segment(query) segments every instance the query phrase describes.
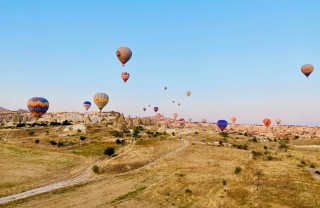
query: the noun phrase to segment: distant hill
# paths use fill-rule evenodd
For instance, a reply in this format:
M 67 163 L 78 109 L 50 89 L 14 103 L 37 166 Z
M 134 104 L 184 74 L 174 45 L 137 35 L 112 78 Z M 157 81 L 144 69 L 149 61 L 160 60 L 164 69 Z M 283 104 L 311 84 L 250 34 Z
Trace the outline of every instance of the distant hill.
M 28 110 L 20 109 L 18 109 L 17 112 L 24 113 L 30 112 Z
M 0 112 L 9 112 L 11 111 L 2 107 L 0 107 Z

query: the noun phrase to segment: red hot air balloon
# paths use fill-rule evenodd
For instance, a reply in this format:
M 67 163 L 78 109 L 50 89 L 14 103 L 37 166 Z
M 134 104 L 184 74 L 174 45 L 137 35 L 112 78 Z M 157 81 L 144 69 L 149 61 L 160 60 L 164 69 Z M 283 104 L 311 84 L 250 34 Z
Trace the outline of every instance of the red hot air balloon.
M 156 112 L 160 109 L 158 107 L 154 107 L 154 111 Z
M 123 72 L 121 75 L 121 77 L 125 84 L 127 82 L 130 77 L 130 74 L 127 72 Z
M 264 125 L 268 128 L 270 126 L 271 122 L 272 121 L 268 118 L 265 118 L 263 121 Z

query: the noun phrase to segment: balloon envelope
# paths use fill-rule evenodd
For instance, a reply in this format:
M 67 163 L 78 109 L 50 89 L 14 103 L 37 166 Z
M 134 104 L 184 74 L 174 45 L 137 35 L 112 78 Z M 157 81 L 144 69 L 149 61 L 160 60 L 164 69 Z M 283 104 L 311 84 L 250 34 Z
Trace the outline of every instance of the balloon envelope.
M 143 111 L 146 111 L 146 108 L 143 108 Z
M 188 91 L 186 93 L 188 97 L 192 94 L 190 93 L 192 92 Z
M 301 72 L 308 78 L 311 73 L 313 72 L 314 68 L 314 66 L 310 64 L 306 64 L 301 67 Z
M 91 106 L 91 102 L 87 101 L 86 100 L 83 104 L 85 109 L 86 109 L 87 112 L 88 110 Z
M 127 72 L 123 72 L 121 75 L 121 77 L 125 84 L 127 82 L 130 77 L 130 74 Z
M 154 107 L 154 111 L 156 112 L 160 109 L 158 107 Z
M 281 119 L 277 118 L 276 120 L 275 118 L 275 122 L 279 125 L 281 123 Z
M 225 120 L 219 120 L 217 123 L 218 128 L 222 131 L 224 131 L 227 126 L 228 126 L 228 122 Z
M 28 109 L 35 118 L 38 119 L 43 115 L 46 113 L 49 108 L 49 102 L 45 98 L 39 97 L 34 97 L 29 100 L 27 104 Z
M 263 121 L 264 125 L 267 127 L 269 127 L 271 123 L 271 120 L 269 118 L 265 118 Z
M 94 102 L 96 105 L 100 110 L 100 113 L 104 107 L 108 104 L 109 100 L 109 98 L 107 94 L 103 93 L 97 93 L 96 95 L 95 93 L 94 99 L 93 97 Z
M 178 116 L 178 114 L 176 113 L 174 113 L 173 116 L 174 120 L 175 118 L 175 121 Z
M 167 90 L 167 87 L 165 85 L 164 89 Z
M 236 120 L 236 118 L 234 117 L 232 117 L 231 120 L 234 124 Z
M 116 55 L 121 63 L 123 64 L 123 67 L 126 63 L 127 62 L 128 62 L 132 56 L 132 52 L 130 48 L 126 47 L 119 47 L 117 50 Z

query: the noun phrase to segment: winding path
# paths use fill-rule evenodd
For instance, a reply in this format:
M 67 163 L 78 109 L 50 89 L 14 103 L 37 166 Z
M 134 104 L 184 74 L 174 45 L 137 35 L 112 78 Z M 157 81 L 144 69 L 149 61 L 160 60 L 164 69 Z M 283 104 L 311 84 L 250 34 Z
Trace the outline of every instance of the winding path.
M 20 193 L 0 198 L 0 204 L 8 203 L 12 201 L 29 197 L 45 193 L 70 186 L 86 182 L 94 181 L 95 179 L 88 180 L 89 177 L 92 172 L 91 168 L 89 168 L 80 175 L 72 179 L 58 182 L 37 188 L 33 189 Z M 179 152 L 189 145 L 189 143 L 187 140 L 183 140 L 183 144 L 177 148 L 164 155 L 150 163 L 146 164 L 146 165 L 128 172 L 124 173 L 116 174 L 117 175 L 122 175 L 137 172 L 147 168 L 157 163 L 166 158 Z M 95 164 L 97 165 L 101 164 L 104 161 L 102 160 L 98 162 Z M 109 161 L 113 160 L 113 158 L 112 157 Z

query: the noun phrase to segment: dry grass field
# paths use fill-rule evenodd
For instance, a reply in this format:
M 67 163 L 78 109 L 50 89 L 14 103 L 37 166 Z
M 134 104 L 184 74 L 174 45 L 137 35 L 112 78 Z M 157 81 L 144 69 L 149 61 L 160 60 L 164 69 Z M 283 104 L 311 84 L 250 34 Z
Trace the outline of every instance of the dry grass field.
M 296 148 L 295 145 L 318 145 L 320 139 L 298 139 L 287 142 L 283 141 L 264 141 L 256 140 L 252 137 L 233 134 L 223 136 L 208 130 L 186 130 L 178 129 L 174 136 L 165 134 L 154 137 L 149 135 L 156 130 L 143 130 L 140 138 L 131 144 L 121 145 L 115 143 L 116 138 L 109 133 L 111 129 L 101 126 L 89 126 L 87 133 L 77 133 L 71 136 L 61 137 L 61 129 L 56 127 L 47 129 L 39 129 L 32 138 L 26 133 L 30 130 L 1 130 L 1 138 L 12 134 L 13 139 L 1 143 L 1 157 L 8 157 L 5 161 L 1 160 L 1 168 L 11 173 L 1 173 L 2 178 L 7 177 L 13 181 L 4 183 L 0 182 L 1 188 L 10 193 L 12 186 L 16 186 L 23 181 L 29 181 L 24 177 L 23 170 L 28 169 L 29 176 L 33 172 L 39 172 L 35 183 L 39 184 L 48 182 L 44 178 L 56 179 L 66 174 L 68 170 L 75 172 L 79 171 L 98 160 L 105 158 L 103 154 L 103 149 L 108 146 L 115 147 L 117 156 L 109 160 L 104 160 L 99 164 L 100 174 L 91 174 L 92 181 L 24 199 L 18 200 L 2 206 L 9 207 L 144 207 L 267 207 L 320 207 L 320 180 L 314 172 L 320 168 L 320 149 Z M 184 139 L 189 141 L 189 145 L 180 151 L 154 163 L 150 167 L 146 165 L 182 145 Z M 47 144 L 52 138 L 63 141 L 66 145 L 60 148 Z M 37 145 L 33 142 L 36 137 L 41 137 L 43 141 Z M 15 156 L 15 151 L 21 152 L 22 160 Z M 79 140 L 80 135 L 88 137 L 83 141 Z M 33 186 L 25 182 L 24 188 Z M 55 165 L 50 167 L 54 159 Z M 45 134 L 49 129 L 50 135 Z M 124 139 L 133 139 L 125 136 Z

